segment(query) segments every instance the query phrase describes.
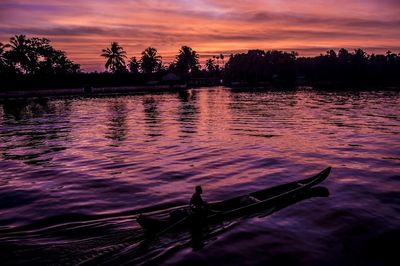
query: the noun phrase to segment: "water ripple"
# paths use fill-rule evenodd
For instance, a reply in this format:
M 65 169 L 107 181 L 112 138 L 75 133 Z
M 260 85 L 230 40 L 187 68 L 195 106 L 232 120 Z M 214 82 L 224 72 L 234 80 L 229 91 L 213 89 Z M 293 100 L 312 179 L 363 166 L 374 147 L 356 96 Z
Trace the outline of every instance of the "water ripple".
M 1 260 L 14 264 L 109 264 L 159 262 L 169 265 L 184 265 L 201 262 L 208 264 L 246 264 L 337 265 L 384 264 L 396 254 L 389 243 L 399 237 L 400 215 L 400 94 L 393 91 L 344 92 L 303 90 L 283 91 L 233 91 L 227 87 L 205 88 L 174 93 L 89 98 L 61 98 L 6 100 L 0 102 L 0 238 Z M 213 230 L 201 249 L 194 252 L 188 234 L 159 240 L 144 249 L 142 244 L 143 234 L 135 220 L 140 212 L 170 209 L 187 204 L 195 185 L 203 184 L 207 201 L 219 200 L 282 183 L 313 174 L 328 165 L 333 166 L 332 176 L 325 182 L 332 195 L 328 198 L 309 199 L 273 214 L 236 221 Z

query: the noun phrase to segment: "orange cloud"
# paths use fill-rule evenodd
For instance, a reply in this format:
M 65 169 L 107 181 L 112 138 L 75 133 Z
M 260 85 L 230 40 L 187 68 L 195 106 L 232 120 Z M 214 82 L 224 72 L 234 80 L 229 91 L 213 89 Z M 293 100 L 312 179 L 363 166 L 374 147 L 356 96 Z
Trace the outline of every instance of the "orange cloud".
M 5 0 L 0 3 L 0 42 L 6 42 L 13 34 L 24 34 L 50 38 L 58 49 L 65 50 L 69 56 L 86 70 L 103 70 L 103 59 L 99 56 L 101 49 L 109 45 L 111 41 L 117 41 L 123 46 L 130 56 L 139 56 L 141 51 L 150 45 L 157 48 L 167 63 L 171 61 L 181 45 L 190 45 L 204 57 L 221 53 L 228 54 L 254 48 L 296 50 L 302 55 L 316 55 L 328 49 L 349 48 L 363 48 L 370 52 L 384 52 L 389 49 L 396 51 L 400 49 L 400 2 L 395 0 L 324 0 L 289 1 L 283 0 L 245 0 L 240 2 L 221 0 L 163 0 L 138 0 L 134 1 L 124 0 L 116 2 L 101 0 L 78 1 L 44 0 L 40 1 L 18 0 Z

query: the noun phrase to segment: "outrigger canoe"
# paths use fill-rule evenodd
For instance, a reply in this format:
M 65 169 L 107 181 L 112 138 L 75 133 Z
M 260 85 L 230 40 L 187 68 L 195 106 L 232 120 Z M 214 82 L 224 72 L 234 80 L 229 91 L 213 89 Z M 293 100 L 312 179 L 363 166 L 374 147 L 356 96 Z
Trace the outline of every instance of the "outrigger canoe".
M 308 190 L 324 181 L 329 175 L 331 171 L 331 167 L 329 167 L 319 173 L 311 177 L 285 184 L 257 191 L 249 194 L 236 197 L 226 200 L 208 204 L 206 213 L 200 219 L 209 223 L 229 219 L 258 212 L 265 209 L 272 208 L 287 201 L 293 200 L 294 198 L 298 197 Z M 171 229 L 176 229 L 189 226 L 197 223 L 199 219 L 199 215 L 191 212 L 189 207 L 183 207 L 166 214 L 140 215 L 136 220 L 147 232 L 156 233 L 164 232 Z

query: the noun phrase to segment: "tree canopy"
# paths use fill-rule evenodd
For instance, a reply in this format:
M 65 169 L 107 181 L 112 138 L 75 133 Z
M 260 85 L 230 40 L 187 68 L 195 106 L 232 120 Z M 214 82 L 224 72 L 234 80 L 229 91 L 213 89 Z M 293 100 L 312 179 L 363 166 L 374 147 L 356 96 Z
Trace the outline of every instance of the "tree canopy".
M 139 73 L 140 65 L 136 58 L 137 57 L 132 57 L 129 62 L 129 71 L 134 74 L 135 74 Z
M 142 52 L 142 56 L 140 62 L 140 67 L 143 73 L 152 73 L 160 71 L 162 68 L 162 57 L 158 54 L 157 49 L 156 49 L 152 47 L 148 47 Z
M 126 72 L 126 66 L 124 58 L 126 58 L 126 53 L 122 47 L 116 42 L 112 42 L 110 48 L 103 49 L 102 52 L 101 56 L 102 56 L 106 58 L 105 68 L 113 73 L 122 72 Z
M 250 50 L 246 53 L 231 55 L 225 67 L 225 78 L 230 81 L 240 80 L 255 83 L 263 81 L 268 81 L 279 78 L 292 81 L 295 77 L 295 65 L 296 53 L 291 53 L 273 50 L 272 51 L 254 50 Z
M 174 64 L 177 71 L 183 78 L 187 77 L 189 74 L 197 71 L 200 69 L 199 58 L 199 56 L 196 51 L 195 51 L 190 47 L 186 46 L 182 46 L 178 53 L 176 57 L 175 64 Z
M 80 65 L 76 64 L 67 58 L 65 51 L 57 50 L 51 46 L 50 40 L 43 38 L 28 38 L 24 35 L 17 35 L 12 37 L 11 37 L 8 44 L 0 44 L 0 70 L 3 72 L 11 72 L 25 74 L 57 74 L 76 73 L 80 71 Z
M 183 83 L 192 79 L 222 80 L 227 84 L 268 84 L 285 83 L 289 85 L 301 83 L 305 85 L 330 84 L 369 85 L 373 84 L 393 86 L 400 84 L 400 55 L 387 50 L 386 54 L 369 54 L 360 48 L 350 51 L 344 48 L 337 50 L 329 50 L 324 54 L 312 57 L 299 57 L 296 52 L 254 49 L 244 53 L 231 54 L 229 58 L 223 54 L 216 54 L 204 62 L 205 67 L 201 68 L 198 53 L 190 47 L 182 46 L 173 60 L 167 68 L 163 66 L 162 57 L 154 47 L 149 47 L 142 51 L 140 61 L 135 57 L 131 57 L 126 65 L 127 53 L 117 42 L 111 42 L 111 46 L 102 50 L 101 56 L 106 59 L 105 66 L 110 73 L 130 73 L 135 74 L 135 79 L 126 79 L 132 82 L 140 82 L 144 84 L 150 80 L 160 80 L 168 72 L 175 73 Z M 53 48 L 51 41 L 45 38 L 28 38 L 24 35 L 15 35 L 9 39 L 9 43 L 0 43 L 0 73 L 2 77 L 13 77 L 16 81 L 23 76 L 37 76 L 38 83 L 43 81 L 43 75 L 73 74 L 80 73 L 80 66 L 69 59 L 64 51 Z M 98 77 L 99 83 L 103 82 L 101 78 L 109 74 L 102 74 Z M 118 75 L 119 80 L 124 77 L 128 75 Z

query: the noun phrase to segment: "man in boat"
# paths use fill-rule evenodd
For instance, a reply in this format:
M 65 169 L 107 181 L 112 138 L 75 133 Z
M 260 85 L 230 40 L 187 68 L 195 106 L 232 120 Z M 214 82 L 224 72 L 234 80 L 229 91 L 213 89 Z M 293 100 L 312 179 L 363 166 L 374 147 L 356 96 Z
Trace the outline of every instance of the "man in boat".
M 193 194 L 189 205 L 191 210 L 195 213 L 200 213 L 204 211 L 207 204 L 202 198 L 201 195 L 203 191 L 201 186 L 196 186 L 195 189 L 195 193 Z

